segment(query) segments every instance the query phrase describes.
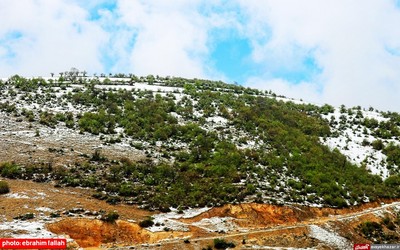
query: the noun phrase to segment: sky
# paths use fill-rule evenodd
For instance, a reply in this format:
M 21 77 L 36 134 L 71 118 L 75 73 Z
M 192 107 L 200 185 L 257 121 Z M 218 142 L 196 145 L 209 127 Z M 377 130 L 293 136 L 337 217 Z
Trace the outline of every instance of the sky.
M 74 67 L 89 73 L 132 73 L 139 76 L 154 75 L 220 80 L 249 87 L 272 91 L 277 94 L 318 104 L 344 105 L 348 107 L 361 106 L 365 108 L 373 107 L 379 110 L 400 112 L 400 4 L 399 0 L 190 0 L 32 0 L 0 0 L 0 77 L 7 77 L 18 74 L 26 77 L 57 75 Z

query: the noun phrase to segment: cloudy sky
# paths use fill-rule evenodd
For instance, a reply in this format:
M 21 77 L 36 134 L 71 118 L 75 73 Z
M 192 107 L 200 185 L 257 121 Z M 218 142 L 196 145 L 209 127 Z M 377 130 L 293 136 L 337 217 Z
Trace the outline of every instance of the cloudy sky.
M 372 106 L 380 110 L 400 111 L 400 0 L 188 0 L 40 0 L 0 0 L 0 78 L 18 74 L 25 76 L 44 76 L 68 70 L 73 67 L 93 73 L 133 73 L 140 76 L 151 74 L 165 76 L 175 76 L 204 78 L 234 82 L 247 86 L 270 90 L 276 93 L 316 103 L 352 106 L 360 105 L 367 108 Z

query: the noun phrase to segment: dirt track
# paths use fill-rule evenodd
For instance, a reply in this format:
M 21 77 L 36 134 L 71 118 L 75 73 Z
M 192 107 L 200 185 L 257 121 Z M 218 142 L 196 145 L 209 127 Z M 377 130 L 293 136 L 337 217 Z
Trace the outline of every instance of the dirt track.
M 196 217 L 176 220 L 188 227 L 189 231 L 185 232 L 173 230 L 166 232 L 150 232 L 137 226 L 133 221 L 139 221 L 155 213 L 139 209 L 134 206 L 118 205 L 114 206 L 91 198 L 91 190 L 76 188 L 55 188 L 50 184 L 16 180 L 7 180 L 11 187 L 12 193 L 0 199 L 0 208 L 4 216 L 3 221 L 11 222 L 13 217 L 30 212 L 34 213 L 38 218 L 48 217 L 53 211 L 61 214 L 60 218 L 48 223 L 47 229 L 58 234 L 70 237 L 82 247 L 101 247 L 105 248 L 113 246 L 128 248 L 132 246 L 141 249 L 175 249 L 199 249 L 212 245 L 215 238 L 223 238 L 236 244 L 238 249 L 253 246 L 285 247 L 325 249 L 337 249 L 333 243 L 322 241 L 310 235 L 310 226 L 316 226 L 333 233 L 340 239 L 346 239 L 349 244 L 367 241 L 354 229 L 363 221 L 380 221 L 383 214 L 389 214 L 399 210 L 400 202 L 394 202 L 382 205 L 378 202 L 365 204 L 361 206 L 348 209 L 313 208 L 298 206 L 276 206 L 264 204 L 251 204 L 229 205 L 212 209 Z M 79 214 L 69 214 L 63 212 L 81 207 L 84 211 L 118 211 L 121 220 L 114 224 L 108 224 L 89 216 L 83 216 Z M 207 230 L 208 225 L 195 224 L 211 218 L 225 218 L 231 218 L 235 227 L 223 233 Z M 10 230 L 0 231 L 0 237 L 7 237 Z M 38 211 L 37 208 L 48 208 L 49 210 Z M 184 239 L 189 239 L 190 243 L 184 243 Z

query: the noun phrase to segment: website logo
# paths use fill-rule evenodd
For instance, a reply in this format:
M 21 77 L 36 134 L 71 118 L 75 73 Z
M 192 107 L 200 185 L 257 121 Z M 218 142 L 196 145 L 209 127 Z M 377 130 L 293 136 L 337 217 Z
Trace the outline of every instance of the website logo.
M 370 244 L 354 244 L 353 250 L 370 250 L 371 248 Z

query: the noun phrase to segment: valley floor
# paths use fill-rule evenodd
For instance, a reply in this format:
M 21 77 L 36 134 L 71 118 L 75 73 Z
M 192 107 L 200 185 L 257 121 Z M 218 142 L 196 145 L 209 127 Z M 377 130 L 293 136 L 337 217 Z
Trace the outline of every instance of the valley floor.
M 158 249 L 200 249 L 212 246 L 217 238 L 234 243 L 237 249 L 278 249 L 282 248 L 297 249 L 351 249 L 354 243 L 371 243 L 360 230 L 362 223 L 371 222 L 382 223 L 383 218 L 396 219 L 396 215 L 400 210 L 400 201 L 385 201 L 385 203 L 367 203 L 361 206 L 345 209 L 315 208 L 295 205 L 277 206 L 265 204 L 250 203 L 234 205 L 227 205 L 220 207 L 189 210 L 180 215 L 174 211 L 162 214 L 139 209 L 135 206 L 121 205 L 111 205 L 91 197 L 89 189 L 75 188 L 56 188 L 51 184 L 7 179 L 11 192 L 0 198 L 0 237 L 31 237 L 35 238 L 48 237 L 67 237 L 70 248 L 103 249 L 111 248 Z M 109 223 L 99 220 L 102 212 L 117 211 L 120 216 L 116 223 Z M 137 223 L 147 218 L 151 215 L 161 230 L 154 226 L 144 230 Z M 384 226 L 379 235 L 396 237 L 400 236 L 398 226 L 391 230 Z M 31 213 L 35 216 L 31 219 L 23 219 L 22 216 Z

